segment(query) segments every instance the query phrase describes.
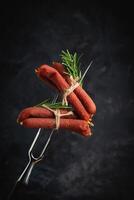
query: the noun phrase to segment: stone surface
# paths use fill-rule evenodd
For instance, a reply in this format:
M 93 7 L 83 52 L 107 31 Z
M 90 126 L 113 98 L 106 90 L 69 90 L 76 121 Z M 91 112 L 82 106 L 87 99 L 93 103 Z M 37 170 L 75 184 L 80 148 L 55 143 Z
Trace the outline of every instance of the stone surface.
M 2 109 L 0 129 L 1 130 L 0 139 L 0 178 L 2 185 L 1 198 L 5 199 L 15 181 L 23 169 L 27 162 L 27 151 L 37 130 L 33 129 L 32 130 L 21 127 L 16 123 L 17 116 L 22 108 L 34 105 L 46 98 L 54 96 L 55 92 L 43 84 L 36 76 L 34 72 L 35 67 L 43 63 L 50 63 L 54 60 L 59 60 L 59 55 L 62 49 L 67 49 L 84 54 L 81 60 L 83 73 L 87 66 L 93 59 L 93 64 L 89 72 L 86 77 L 84 86 L 86 90 L 92 97 L 96 103 L 97 107 L 97 113 L 94 119 L 95 126 L 92 138 L 85 138 L 77 134 L 66 131 L 62 131 L 54 137 L 46 153 L 45 159 L 34 170 L 31 177 L 29 186 L 18 194 L 18 199 L 51 199 L 55 200 L 64 199 L 85 199 L 90 199 L 94 200 L 101 199 L 132 199 L 133 191 L 133 183 L 134 175 L 133 171 L 134 165 L 133 161 L 134 149 L 133 121 L 134 117 L 134 111 L 133 107 L 134 103 L 133 88 L 134 69 L 133 48 L 133 33 L 131 16 L 123 14 L 125 9 L 118 12 L 118 8 L 113 5 L 87 4 L 56 3 L 39 1 L 38 3 L 22 3 L 15 5 L 4 5 L 1 27 L 0 63 L 1 69 L 1 85 L 0 83 L 1 93 L 0 103 Z

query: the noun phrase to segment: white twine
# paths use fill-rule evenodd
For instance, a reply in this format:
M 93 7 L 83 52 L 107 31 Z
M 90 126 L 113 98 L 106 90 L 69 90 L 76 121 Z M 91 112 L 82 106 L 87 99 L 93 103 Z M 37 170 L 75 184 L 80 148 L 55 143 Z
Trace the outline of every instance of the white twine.
M 69 95 L 80 85 L 79 82 L 77 82 L 79 79 L 79 77 L 76 77 L 74 80 L 72 76 L 70 76 L 71 82 L 71 86 L 65 90 L 65 92 L 63 94 L 62 105 L 68 105 L 67 96 Z
M 66 113 L 61 114 L 60 111 L 60 109 L 56 109 L 54 110 L 50 108 L 44 104 L 43 103 L 43 107 L 44 107 L 54 113 L 55 117 L 56 125 L 56 130 L 58 130 L 60 126 L 60 117 L 64 116 L 73 115 L 73 113 L 74 112 L 70 111 Z

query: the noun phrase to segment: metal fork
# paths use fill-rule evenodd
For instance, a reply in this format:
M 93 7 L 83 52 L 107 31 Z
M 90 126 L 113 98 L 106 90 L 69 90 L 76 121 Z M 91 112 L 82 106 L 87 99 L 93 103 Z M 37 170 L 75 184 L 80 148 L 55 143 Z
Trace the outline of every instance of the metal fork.
M 35 145 L 36 144 L 40 134 L 43 129 L 39 128 L 37 133 L 29 149 L 28 154 L 29 159 L 28 163 L 23 171 L 17 180 L 10 194 L 9 195 L 8 199 L 11 199 L 13 196 L 16 190 L 20 184 L 27 185 L 28 185 L 29 179 L 34 166 L 42 160 L 44 156 L 44 154 L 50 142 L 51 138 L 53 134 L 56 129 L 55 128 L 51 131 L 49 136 L 41 152 L 38 157 L 35 157 L 32 152 Z M 58 95 L 56 95 L 53 100 L 52 102 L 55 103 L 58 97 Z
M 45 151 L 48 145 L 55 130 L 55 129 L 52 130 L 47 140 L 47 141 L 40 154 L 38 157 L 35 157 L 32 152 L 32 150 L 39 136 L 42 129 L 40 127 L 34 139 L 30 148 L 28 152 L 29 161 L 27 165 L 18 179 L 17 182 L 21 182 L 20 181 L 24 183 L 26 185 L 28 185 L 29 180 L 33 167 L 43 159 Z

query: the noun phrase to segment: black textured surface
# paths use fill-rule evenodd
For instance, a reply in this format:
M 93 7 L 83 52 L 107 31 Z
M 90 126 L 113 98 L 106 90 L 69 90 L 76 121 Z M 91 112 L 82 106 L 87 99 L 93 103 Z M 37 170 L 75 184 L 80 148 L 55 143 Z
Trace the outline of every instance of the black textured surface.
M 2 9 L 3 13 L 1 18 L 0 57 L 1 94 L 0 103 L 1 107 L 0 140 L 0 161 L 1 199 L 5 199 L 18 176 L 21 172 L 26 164 L 27 160 L 27 151 L 36 131 L 24 128 L 17 125 L 16 118 L 21 109 L 33 105 L 50 96 L 54 96 L 54 92 L 40 82 L 34 73 L 34 68 L 43 63 L 49 63 L 54 60 L 57 60 L 62 49 L 69 49 L 84 54 L 82 59 L 83 65 L 82 72 L 93 58 L 94 62 L 85 80 L 85 88 L 95 101 L 97 106 L 97 113 L 94 120 L 95 124 L 92 138 L 85 138 L 77 134 L 72 134 L 66 131 L 62 131 L 57 135 L 55 135 L 49 147 L 44 160 L 41 164 L 36 167 L 32 174 L 29 186 L 23 190 L 19 192 L 17 199 L 34 199 L 32 200 L 49 199 L 57 200 L 60 199 L 85 199 L 97 200 L 116 199 L 133 199 L 134 180 L 134 165 L 133 160 L 134 156 L 134 130 L 133 126 L 134 112 L 133 106 L 134 102 L 133 91 L 134 65 L 133 54 L 133 37 L 131 9 L 116 5 L 86 4 L 56 3 L 39 1 L 41 2 L 31 3 L 24 4 L 20 2 L 16 5 L 4 5 Z

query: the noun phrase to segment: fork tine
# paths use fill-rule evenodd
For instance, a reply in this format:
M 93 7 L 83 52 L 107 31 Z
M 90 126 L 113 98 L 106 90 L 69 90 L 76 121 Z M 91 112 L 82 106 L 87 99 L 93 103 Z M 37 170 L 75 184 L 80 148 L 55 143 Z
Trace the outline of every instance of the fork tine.
M 53 134 L 56 129 L 55 128 L 53 129 L 52 130 L 46 142 L 46 144 L 45 144 L 43 149 L 39 157 L 39 158 L 43 157 L 43 155 L 46 150 L 46 149 L 48 146 L 50 142 L 51 138 Z M 53 103 L 57 101 L 59 95 L 57 94 L 54 98 L 52 102 Z
M 46 143 L 39 157 L 41 157 L 39 158 L 43 157 L 44 153 L 45 153 L 46 149 L 48 146 L 50 142 L 51 138 L 53 134 L 56 129 L 52 129 L 51 134 L 50 132 L 49 138 L 48 138 Z
M 33 156 L 32 151 L 36 142 L 37 141 L 42 129 L 40 128 L 39 128 L 35 137 L 29 149 L 28 154 L 29 158 L 30 158 L 32 154 Z M 53 129 L 50 134 L 48 139 L 47 140 L 45 145 L 42 151 L 39 156 L 39 157 L 36 157 L 36 159 L 37 159 L 43 156 L 44 153 L 51 139 L 51 137 L 55 129 Z M 58 93 L 57 95 L 55 95 L 53 100 L 52 103 L 56 102 L 58 97 Z
M 37 133 L 29 149 L 28 154 L 30 158 L 30 156 L 31 152 L 40 134 L 41 130 L 41 128 L 39 128 Z

